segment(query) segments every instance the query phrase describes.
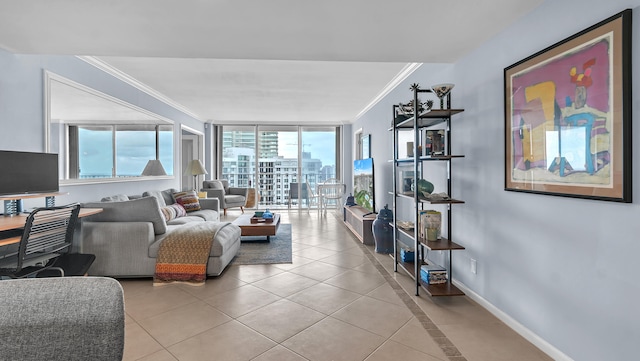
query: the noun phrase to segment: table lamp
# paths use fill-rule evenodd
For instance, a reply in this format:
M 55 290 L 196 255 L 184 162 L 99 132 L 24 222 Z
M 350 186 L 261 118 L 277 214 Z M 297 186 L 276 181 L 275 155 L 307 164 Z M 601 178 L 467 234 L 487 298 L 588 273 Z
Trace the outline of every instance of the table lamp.
M 160 161 L 161 160 L 153 159 L 151 161 L 150 159 L 142 172 L 141 176 L 166 176 L 167 174 Z

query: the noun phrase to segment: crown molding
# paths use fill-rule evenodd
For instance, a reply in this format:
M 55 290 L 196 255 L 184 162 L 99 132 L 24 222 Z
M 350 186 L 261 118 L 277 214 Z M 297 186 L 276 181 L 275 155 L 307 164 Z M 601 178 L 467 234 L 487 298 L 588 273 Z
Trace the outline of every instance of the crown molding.
M 186 107 L 152 88 L 129 75 L 105 62 L 93 56 L 75 56 L 79 59 L 105 72 L 143 92 L 182 112 L 204 123 L 205 121 Z
M 356 116 L 354 119 L 354 121 L 362 116 L 385 97 L 410 75 L 420 67 L 424 63 L 408 63 L 380 92 L 377 96 L 372 99 Z

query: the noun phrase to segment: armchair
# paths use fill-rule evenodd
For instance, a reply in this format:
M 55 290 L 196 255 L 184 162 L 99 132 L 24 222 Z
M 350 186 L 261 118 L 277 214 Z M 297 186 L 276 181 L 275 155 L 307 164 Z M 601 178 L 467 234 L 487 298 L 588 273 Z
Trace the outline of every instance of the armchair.
M 229 187 L 228 180 L 222 179 L 220 180 L 204 181 L 201 191 L 207 193 L 207 197 L 212 198 L 216 198 L 219 200 L 220 206 L 223 210 L 225 217 L 227 213 L 227 208 L 240 207 L 242 212 L 244 213 L 244 207 L 247 201 L 249 189 L 250 188 Z

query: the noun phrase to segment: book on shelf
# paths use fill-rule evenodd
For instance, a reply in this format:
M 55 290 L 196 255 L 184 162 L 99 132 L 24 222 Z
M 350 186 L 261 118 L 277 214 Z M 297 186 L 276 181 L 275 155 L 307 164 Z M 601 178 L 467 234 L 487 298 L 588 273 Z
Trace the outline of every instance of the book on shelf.
M 445 138 L 445 130 L 427 130 L 426 133 L 425 156 L 436 156 L 445 154 Z
M 446 283 L 448 278 L 447 274 L 447 270 L 443 267 L 433 264 L 425 264 L 421 266 L 420 273 L 420 277 L 422 281 L 428 284 L 441 284 Z
M 418 215 L 418 235 L 421 241 L 422 240 L 426 240 L 427 234 L 427 223 L 428 211 L 426 210 L 419 210 Z
M 406 263 L 409 262 L 414 262 L 415 258 L 415 252 L 409 248 L 407 247 L 402 247 L 400 252 L 401 260 Z

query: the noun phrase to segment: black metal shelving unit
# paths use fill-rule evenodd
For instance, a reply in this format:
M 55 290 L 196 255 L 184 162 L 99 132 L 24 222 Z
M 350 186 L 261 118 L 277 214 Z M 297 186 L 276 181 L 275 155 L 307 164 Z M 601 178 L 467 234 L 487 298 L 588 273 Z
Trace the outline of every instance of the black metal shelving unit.
M 453 161 L 464 156 L 451 154 L 451 118 L 465 110 L 451 108 L 451 92 L 445 97 L 446 103 L 441 102 L 441 109 L 431 109 L 417 115 L 409 116 L 398 116 L 398 105 L 393 105 L 393 123 L 390 129 L 393 133 L 394 141 L 393 168 L 393 210 L 395 215 L 393 223 L 394 252 L 392 256 L 394 260 L 394 268 L 396 272 L 401 269 L 412 277 L 415 281 L 417 296 L 421 288 L 431 296 L 448 296 L 465 295 L 462 291 L 452 284 L 452 251 L 465 249 L 462 245 L 452 241 L 452 205 L 465 203 L 464 201 L 451 198 L 452 194 L 451 169 Z M 447 198 L 428 200 L 421 197 L 418 191 L 417 182 L 420 174 L 426 174 L 425 165 L 430 162 L 445 162 L 447 167 Z M 419 224 L 419 213 L 427 204 L 442 204 L 446 205 L 447 236 L 435 241 L 429 241 L 420 237 Z M 427 262 L 429 250 L 448 252 L 447 282 L 442 284 L 429 284 L 421 280 L 420 273 L 420 267 Z M 444 125 L 446 137 L 444 154 L 423 156 L 419 146 L 424 144 L 423 131 Z M 398 227 L 398 199 L 413 199 L 414 212 L 413 216 L 414 224 L 413 230 Z M 413 157 L 399 158 L 399 131 L 413 131 Z M 406 169 L 412 165 L 414 189 L 410 192 L 399 192 L 398 177 L 399 169 Z M 414 262 L 405 262 L 401 259 L 399 243 L 401 237 L 413 241 Z M 429 93 L 433 91 L 420 89 L 416 86 L 412 87 L 413 95 L 413 104 L 420 104 L 419 95 L 423 93 Z

